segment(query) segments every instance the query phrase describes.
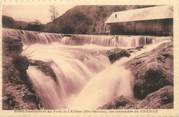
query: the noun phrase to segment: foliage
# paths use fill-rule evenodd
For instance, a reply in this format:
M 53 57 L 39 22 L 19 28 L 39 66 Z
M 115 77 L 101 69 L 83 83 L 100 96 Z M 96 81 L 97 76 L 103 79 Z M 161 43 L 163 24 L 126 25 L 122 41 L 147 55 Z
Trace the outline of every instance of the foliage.
M 139 5 L 140 6 L 134 5 L 136 6 L 126 5 L 105 5 L 101 6 L 89 5 L 80 5 L 82 6 L 77 6 L 69 10 L 61 16 L 57 18 L 51 22 L 47 23 L 44 28 L 43 31 L 47 32 L 66 33 L 85 34 L 100 34 L 105 33 L 105 22 L 106 20 L 111 14 L 113 12 L 124 10 L 138 8 L 147 7 L 149 6 L 145 6 Z
M 8 16 L 2 16 L 2 23 L 3 27 L 7 27 L 12 28 L 14 27 L 14 22 L 15 22 L 13 18 Z
M 44 25 L 36 21 L 35 22 L 29 23 L 28 24 L 24 29 L 25 30 L 37 31 L 41 31 L 44 27 Z

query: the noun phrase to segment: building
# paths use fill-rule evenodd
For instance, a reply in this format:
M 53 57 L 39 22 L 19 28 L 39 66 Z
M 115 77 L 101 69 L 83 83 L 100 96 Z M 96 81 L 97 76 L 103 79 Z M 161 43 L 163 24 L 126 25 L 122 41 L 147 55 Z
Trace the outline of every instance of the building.
M 110 17 L 106 20 L 105 24 L 107 25 L 106 32 L 109 32 L 110 34 L 137 35 L 155 35 L 162 36 L 169 35 L 173 35 L 173 10 L 172 6 L 157 6 L 153 7 L 141 8 L 138 9 L 128 10 L 117 12 L 113 12 Z

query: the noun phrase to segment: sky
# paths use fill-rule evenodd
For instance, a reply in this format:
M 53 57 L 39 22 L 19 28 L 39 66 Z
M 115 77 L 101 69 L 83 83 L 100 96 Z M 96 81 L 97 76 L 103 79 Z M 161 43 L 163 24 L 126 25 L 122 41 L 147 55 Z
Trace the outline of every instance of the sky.
M 38 20 L 42 23 L 47 23 L 51 21 L 51 15 L 49 11 L 50 5 L 5 5 L 7 6 L 3 6 L 3 9 L 2 14 L 5 15 L 13 17 L 16 20 L 29 21 L 33 21 Z M 61 5 L 55 6 L 58 10 L 59 16 L 61 15 L 71 8 L 75 6 L 70 4 L 68 5 Z

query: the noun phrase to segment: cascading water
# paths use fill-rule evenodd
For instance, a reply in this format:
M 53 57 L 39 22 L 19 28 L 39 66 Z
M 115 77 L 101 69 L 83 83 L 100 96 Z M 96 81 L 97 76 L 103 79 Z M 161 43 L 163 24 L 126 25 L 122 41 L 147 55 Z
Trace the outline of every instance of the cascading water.
M 55 42 L 57 42 L 61 44 L 70 45 L 95 45 L 109 47 L 131 48 L 134 47 L 142 46 L 155 43 L 160 42 L 163 40 L 169 39 L 172 37 L 167 37 L 145 36 L 137 36 L 119 35 L 85 35 L 77 34 L 69 35 L 71 34 L 66 35 L 64 34 L 46 33 L 36 32 L 32 31 L 28 31 L 9 29 L 3 29 L 3 36 L 5 36 L 12 35 L 17 36 L 22 39 L 22 42 L 27 45 L 33 44 L 34 43 L 49 44 Z
M 96 109 L 105 104 L 120 96 L 133 97 L 133 88 L 134 78 L 131 72 L 123 66 L 124 63 L 139 55 L 143 53 L 148 52 L 157 47 L 161 44 L 170 41 L 168 40 L 156 44 L 150 45 L 143 50 L 131 55 L 129 58 L 125 57 L 117 61 L 113 64 L 107 67 L 102 71 L 100 72 L 90 80 L 80 93 L 72 102 L 69 107 L 71 109 Z
M 101 106 L 107 103 L 113 99 L 119 96 L 124 95 L 122 96 L 132 97 L 133 95 L 133 90 L 132 92 L 133 84 L 133 77 L 129 70 L 127 70 L 124 68 L 120 66 L 112 65 L 101 72 L 94 77 L 92 79 L 84 88 L 80 93 L 69 106 L 70 109 L 96 109 Z
M 22 41 L 24 45 L 24 49 L 22 54 L 26 56 L 32 60 L 38 60 L 49 64 L 45 67 L 48 67 L 52 69 L 56 77 L 56 79 L 49 75 L 43 70 L 36 66 L 29 66 L 27 73 L 42 101 L 44 108 L 49 109 L 58 109 L 62 108 L 77 109 L 96 109 L 101 106 L 102 106 L 110 101 L 115 98 L 122 95 L 130 97 L 134 96 L 133 95 L 133 77 L 129 70 L 125 69 L 123 63 L 144 52 L 149 51 L 154 48 L 158 46 L 162 41 L 169 40 L 171 37 L 163 37 L 141 36 L 124 36 L 88 35 L 68 35 L 68 36 L 61 34 L 44 33 L 28 31 L 17 30 L 7 29 L 3 29 L 3 36 L 18 36 Z M 130 48 L 147 45 L 150 44 L 147 48 L 132 55 L 128 58 L 123 58 L 111 64 L 107 56 L 104 54 L 106 51 L 116 47 L 125 48 Z
M 69 48 L 64 48 L 57 44 L 45 45 L 38 44 L 34 44 L 30 46 L 22 53 L 25 55 L 29 55 L 29 59 L 38 60 L 40 60 L 46 62 L 50 62 L 49 68 L 50 66 L 53 70 L 57 78 L 58 83 L 58 87 L 57 85 L 53 79 L 48 76 L 47 76 L 38 69 L 35 67 L 29 67 L 28 71 L 27 71 L 29 75 L 33 82 L 39 82 L 39 79 L 41 79 L 41 87 L 38 83 L 34 83 L 35 87 L 39 88 L 40 87 L 39 92 L 44 94 L 39 95 L 43 95 L 46 108 L 63 108 L 67 106 L 68 100 L 69 100 L 80 92 L 82 88 L 90 79 L 95 74 L 110 64 L 109 60 L 103 55 L 99 55 L 96 53 L 91 54 L 91 52 L 76 50 L 69 50 Z M 54 95 L 49 96 L 48 92 L 52 92 L 53 90 Z M 48 100 L 53 100 L 54 104 L 50 101 Z M 42 90 L 43 88 L 45 91 L 44 93 Z M 38 76 L 36 74 L 39 72 Z M 44 81 L 46 79 L 49 81 Z M 44 85 L 42 84 L 45 83 Z

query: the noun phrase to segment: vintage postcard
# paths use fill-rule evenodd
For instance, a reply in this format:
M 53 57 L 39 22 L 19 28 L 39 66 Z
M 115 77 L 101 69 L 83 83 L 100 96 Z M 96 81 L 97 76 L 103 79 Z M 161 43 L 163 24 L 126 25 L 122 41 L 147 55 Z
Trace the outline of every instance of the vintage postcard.
M 0 117 L 19 117 L 60 116 L 69 116 L 76 117 L 80 116 L 97 117 L 106 117 L 110 116 L 119 117 L 141 117 L 145 116 L 150 117 L 179 117 L 179 100 L 179 96 L 177 88 L 179 84 L 178 74 L 179 63 L 177 53 L 179 45 L 178 41 L 179 33 L 178 29 L 179 11 L 179 2 L 175 0 L 144 1 L 140 0 L 123 0 L 119 1 L 95 0 L 72 0 L 68 1 L 62 0 L 1 0 L 1 7 L 1 73 L 0 96 L 1 112 Z

